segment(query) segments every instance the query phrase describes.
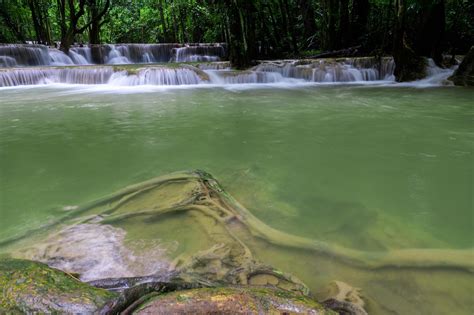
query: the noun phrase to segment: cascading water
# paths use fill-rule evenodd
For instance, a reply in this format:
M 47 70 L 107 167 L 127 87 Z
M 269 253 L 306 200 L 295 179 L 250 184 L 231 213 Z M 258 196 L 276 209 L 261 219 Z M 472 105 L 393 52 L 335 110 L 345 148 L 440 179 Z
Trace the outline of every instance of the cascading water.
M 0 45 L 0 56 L 2 56 L 6 61 L 7 57 L 10 62 L 0 63 L 0 65 L 13 66 L 28 66 L 49 65 L 51 60 L 47 46 L 39 45 L 23 45 L 7 44 L 5 45 Z M 11 59 L 15 60 L 14 64 Z
M 39 45 L 0 45 L 0 53 L 6 54 L 0 57 L 0 66 L 5 67 L 0 73 L 0 86 L 11 86 L 56 83 L 79 84 L 103 84 L 128 86 L 143 85 L 189 85 L 205 83 L 220 84 L 234 84 L 318 82 L 324 83 L 349 82 L 394 81 L 394 62 L 392 57 L 374 58 L 352 58 L 263 61 L 258 65 L 246 71 L 231 71 L 229 62 L 210 62 L 225 55 L 224 45 L 216 44 L 212 45 L 194 44 L 183 47 L 178 44 L 119 44 L 117 45 L 96 45 L 72 47 L 68 55 L 59 50 Z M 163 59 L 180 62 L 202 60 L 206 61 L 194 66 L 181 65 L 177 68 L 152 65 L 139 68 L 132 66 L 70 67 L 75 65 L 87 65 L 98 59 L 100 63 L 113 64 L 150 63 L 162 61 Z M 436 67 L 432 60 L 428 60 L 427 65 L 428 78 L 411 84 L 425 85 L 442 84 L 454 69 L 443 69 Z M 37 66 L 42 64 L 52 67 L 31 68 L 24 67 L 32 65 Z M 53 68 L 64 65 L 69 67 Z
M 172 61 L 179 62 L 201 62 L 220 61 L 225 55 L 225 48 L 221 45 L 199 45 L 195 46 L 189 46 L 177 48 L 173 49 L 173 54 Z
M 128 59 L 128 58 L 122 55 L 120 51 L 115 48 L 115 45 L 108 45 L 110 46 L 110 50 L 107 57 L 106 62 L 108 64 L 127 64 L 131 63 Z
M 75 61 L 77 60 L 82 60 L 78 57 L 71 57 L 75 62 L 77 64 L 93 64 L 91 49 L 90 47 L 86 46 L 81 46 L 77 47 L 73 47 L 71 48 L 69 53 L 75 56 L 80 55 L 78 56 L 82 56 L 86 63 L 81 63 Z
M 49 51 L 49 55 L 51 59 L 50 65 L 55 66 L 69 65 L 73 65 L 75 64 L 71 58 L 63 52 L 56 49 L 50 49 Z
M 283 77 L 290 78 L 301 79 L 312 82 L 351 82 L 364 81 L 387 80 L 393 80 L 394 63 L 392 58 L 346 58 L 342 59 L 327 59 L 307 60 L 303 62 L 299 61 L 282 61 L 264 62 L 254 68 L 255 71 L 269 72 L 274 73 L 280 73 Z
M 35 66 L 48 66 L 98 64 L 120 64 L 143 63 L 169 62 L 172 61 L 180 62 L 197 61 L 220 61 L 225 55 L 225 45 L 219 44 L 190 44 L 186 45 L 173 43 L 164 43 L 162 44 L 127 44 L 105 45 L 75 46 L 71 47 L 69 53 L 66 54 L 56 49 L 41 45 L 28 44 L 22 45 L 12 44 L 4 45 L 0 45 L 0 67 Z
M 280 82 L 287 81 L 280 73 L 273 72 L 251 71 L 239 72 L 227 70 L 205 70 L 205 73 L 208 74 L 211 83 L 218 84 L 244 84 L 267 83 L 276 83 Z
M 184 85 L 199 84 L 205 82 L 199 75 L 200 70 L 194 67 L 184 68 L 168 68 L 160 67 L 146 68 L 130 73 L 125 70 L 115 69 L 111 67 L 103 66 L 99 67 L 69 68 L 37 68 L 29 69 L 21 68 L 5 71 L 0 71 L 0 87 L 16 86 L 23 85 L 33 85 L 53 83 L 78 84 L 106 84 L 124 86 L 149 85 Z

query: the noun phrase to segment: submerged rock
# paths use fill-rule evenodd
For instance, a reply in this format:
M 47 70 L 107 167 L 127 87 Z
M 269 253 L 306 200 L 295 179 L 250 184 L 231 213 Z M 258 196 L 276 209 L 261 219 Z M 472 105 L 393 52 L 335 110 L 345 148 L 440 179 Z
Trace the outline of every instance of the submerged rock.
M 368 315 L 364 308 L 365 306 L 365 302 L 362 297 L 360 288 L 355 288 L 346 283 L 339 281 L 332 281 L 324 290 L 322 294 L 324 295 L 323 301 L 323 305 L 329 308 L 337 311 L 341 314 Z
M 454 73 L 449 79 L 456 85 L 465 86 L 474 86 L 474 46 L 470 48 L 468 53 L 463 60 L 456 71 Z
M 269 288 L 251 287 L 226 287 L 224 288 L 205 288 L 179 291 L 153 297 L 136 308 L 133 313 L 136 314 L 291 314 L 338 314 L 333 311 L 326 309 L 313 300 L 287 291 Z
M 310 299 L 309 290 L 301 281 L 260 261 L 250 249 L 254 239 L 276 246 L 328 255 L 335 261 L 365 269 L 394 268 L 435 268 L 456 269 L 468 272 L 474 270 L 472 250 L 422 249 L 405 249 L 375 252 L 368 252 L 344 247 L 287 233 L 266 225 L 224 190 L 217 180 L 203 170 L 170 174 L 133 185 L 67 212 L 55 222 L 21 236 L 3 241 L 3 245 L 16 245 L 16 250 L 9 254 L 13 256 L 38 260 L 73 273 L 79 273 L 84 279 L 95 280 L 92 285 L 112 291 L 122 291 L 118 296 L 80 282 L 67 274 L 36 263 L 11 260 L 1 266 L 0 285 L 7 294 L 0 299 L 1 311 L 31 311 L 48 312 L 55 311 L 92 312 L 100 307 L 100 313 L 113 314 L 144 305 L 145 300 L 154 301 L 154 310 L 159 311 L 167 297 L 153 297 L 158 294 L 199 288 L 208 299 L 195 299 L 196 305 L 177 305 L 191 311 L 209 308 L 239 306 L 234 297 L 243 295 L 249 304 L 255 299 L 254 288 L 267 288 L 269 297 L 285 293 L 289 302 Z M 129 244 L 125 242 L 125 234 L 139 233 L 138 239 L 148 236 L 154 242 L 161 234 L 157 228 L 163 228 L 173 217 L 181 226 L 186 217 L 192 219 L 185 229 L 200 228 L 199 245 L 181 253 L 168 266 L 166 273 L 142 263 L 160 261 L 162 251 L 158 249 L 158 256 L 149 254 L 149 248 L 138 246 L 134 249 L 141 252 L 131 254 Z M 357 289 L 336 281 L 324 303 L 327 307 L 336 309 L 344 314 L 365 314 L 363 301 Z M 222 295 L 206 288 L 218 288 L 231 287 L 231 292 L 223 297 L 224 304 L 216 303 Z M 111 255 L 120 268 L 103 258 Z M 25 278 L 30 279 L 27 286 L 20 286 Z M 25 276 L 21 276 L 29 267 L 34 268 Z M 262 306 L 274 307 L 269 301 Z M 307 309 L 314 313 L 322 308 Z M 74 251 L 62 249 L 70 245 Z M 244 290 L 240 294 L 234 290 Z
M 116 294 L 81 282 L 72 276 L 56 269 L 51 268 L 44 264 L 25 260 L 9 259 L 0 259 L 0 299 L 0 313 L 38 313 L 93 313 L 104 305 L 107 301 L 116 296 Z

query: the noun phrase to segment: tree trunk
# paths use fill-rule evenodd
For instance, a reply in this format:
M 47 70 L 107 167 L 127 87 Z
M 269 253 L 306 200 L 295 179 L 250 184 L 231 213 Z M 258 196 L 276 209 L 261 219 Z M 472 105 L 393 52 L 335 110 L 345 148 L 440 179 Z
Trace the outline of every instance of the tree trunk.
M 393 55 L 395 63 L 395 77 L 398 82 L 411 81 L 423 78 L 425 75 L 425 71 L 426 63 L 424 59 L 419 56 L 410 48 L 406 42 L 406 33 L 405 35 L 406 27 L 406 13 L 405 0 L 395 0 L 395 6 L 397 15 L 397 19 L 395 24 L 394 37 Z
M 92 20 L 92 22 L 89 31 L 89 43 L 92 44 L 100 44 L 100 21 L 92 18 L 96 16 L 100 13 L 98 11 L 97 0 L 90 0 L 90 8 L 89 6 L 90 12 L 90 16 Z
M 337 48 L 341 48 L 346 47 L 349 45 L 350 34 L 349 19 L 349 0 L 340 0 L 339 21 L 339 37 L 338 35 L 339 40 L 338 43 Z
M 240 69 L 248 68 L 252 63 L 255 56 L 255 42 L 252 37 L 251 33 L 249 29 L 253 23 L 253 16 L 255 9 L 252 2 L 245 0 L 227 0 L 225 3 L 225 7 L 227 19 L 229 42 L 228 44 L 229 48 L 229 59 L 233 67 Z
M 310 0 L 299 0 L 299 8 L 301 16 L 302 16 L 304 29 L 303 33 L 304 39 L 306 43 L 306 48 L 311 48 L 314 44 L 312 39 L 316 32 L 316 22 L 314 9 Z
M 164 13 L 164 7 L 163 0 L 160 0 L 158 6 L 160 15 L 160 19 L 162 27 L 162 38 L 163 42 L 166 42 L 168 39 L 168 29 Z
M 442 62 L 442 41 L 445 29 L 445 7 L 444 0 L 424 0 L 422 4 L 422 18 L 421 29 L 417 37 L 415 49 L 416 53 L 422 56 L 433 58 L 433 59 L 437 65 L 441 66 Z
M 51 37 L 49 27 L 49 22 L 47 9 L 49 4 L 44 2 L 40 0 L 28 0 L 28 5 L 30 9 L 37 42 L 41 44 L 51 44 Z
M 59 22 L 61 33 L 61 43 L 60 48 L 63 52 L 68 53 L 71 45 L 74 43 L 74 39 L 76 35 L 81 34 L 85 31 L 90 28 L 93 23 L 98 23 L 100 28 L 100 22 L 110 6 L 110 0 L 106 0 L 103 8 L 97 15 L 91 16 L 89 21 L 88 21 L 81 27 L 79 27 L 79 22 L 84 15 L 86 3 L 90 6 L 98 0 L 57 0 L 59 18 Z
M 369 11 L 369 0 L 353 0 L 352 10 L 351 15 L 351 44 L 359 44 L 362 37 L 366 34 L 368 17 Z
M 283 0 L 283 1 L 285 8 L 285 12 L 289 26 L 289 32 L 291 40 L 292 48 L 293 51 L 296 55 L 298 52 L 298 44 L 296 30 L 295 24 L 297 23 L 293 20 L 293 14 L 291 14 L 293 10 L 290 8 L 288 0 Z
M 339 1 L 335 0 L 324 0 L 323 6 L 325 10 L 323 20 L 325 27 L 323 33 L 323 39 L 322 48 L 327 51 L 335 49 L 337 46 L 337 41 L 336 37 L 337 33 L 336 25 L 337 19 L 338 7 Z

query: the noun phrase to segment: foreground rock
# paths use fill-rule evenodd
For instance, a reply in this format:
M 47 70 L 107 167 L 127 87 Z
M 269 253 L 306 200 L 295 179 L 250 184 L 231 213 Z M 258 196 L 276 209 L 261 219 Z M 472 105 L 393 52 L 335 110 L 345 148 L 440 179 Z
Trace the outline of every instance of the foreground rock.
M 449 79 L 456 85 L 463 86 L 474 86 L 474 46 L 470 48 L 468 53 L 463 60 L 456 71 L 454 73 Z
M 109 300 L 115 297 L 117 294 L 102 289 L 96 288 L 81 282 L 72 276 L 56 269 L 51 268 L 44 264 L 25 260 L 7 259 L 1 259 L 0 264 L 0 313 L 64 313 L 92 313 L 102 306 Z
M 224 288 L 210 288 L 187 290 L 170 293 L 150 298 L 150 300 L 138 306 L 134 313 L 139 314 L 291 314 L 338 314 L 333 311 L 325 309 L 319 304 L 313 300 L 290 292 L 276 289 L 255 287 L 228 287 Z
M 86 314 L 96 313 L 105 314 L 215 314 L 266 314 L 291 312 L 293 314 L 337 314 L 308 297 L 298 293 L 273 287 L 255 286 L 238 286 L 205 288 L 199 283 L 191 283 L 175 278 L 173 282 L 152 282 L 138 284 L 119 293 L 112 292 L 81 282 L 72 276 L 56 269 L 51 268 L 41 263 L 24 260 L 10 259 L 1 259 L 0 264 L 0 286 L 3 293 L 0 297 L 0 313 L 63 313 Z M 128 279 L 116 279 L 117 282 L 123 282 Z

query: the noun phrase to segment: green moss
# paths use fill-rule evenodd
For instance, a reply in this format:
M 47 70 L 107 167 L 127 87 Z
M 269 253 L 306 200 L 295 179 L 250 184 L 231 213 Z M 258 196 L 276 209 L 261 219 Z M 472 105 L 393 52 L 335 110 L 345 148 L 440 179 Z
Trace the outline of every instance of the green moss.
M 247 313 L 276 313 L 298 310 L 294 313 L 310 313 L 315 311 L 319 314 L 335 314 L 334 312 L 324 309 L 320 304 L 313 300 L 296 293 L 268 287 L 237 286 L 225 287 L 202 288 L 169 293 L 157 296 L 142 305 L 137 313 L 141 310 L 148 313 L 158 309 L 167 312 L 181 312 L 184 310 L 195 312 L 212 312 L 218 309 L 221 311 L 234 308 Z
M 28 312 L 89 312 L 94 311 L 99 307 L 115 296 L 115 294 L 104 290 L 93 287 L 76 279 L 70 275 L 58 270 L 51 268 L 44 264 L 25 260 L 4 258 L 0 260 L 0 286 L 3 290 L 3 294 L 0 297 L 0 312 L 11 312 L 15 311 Z

